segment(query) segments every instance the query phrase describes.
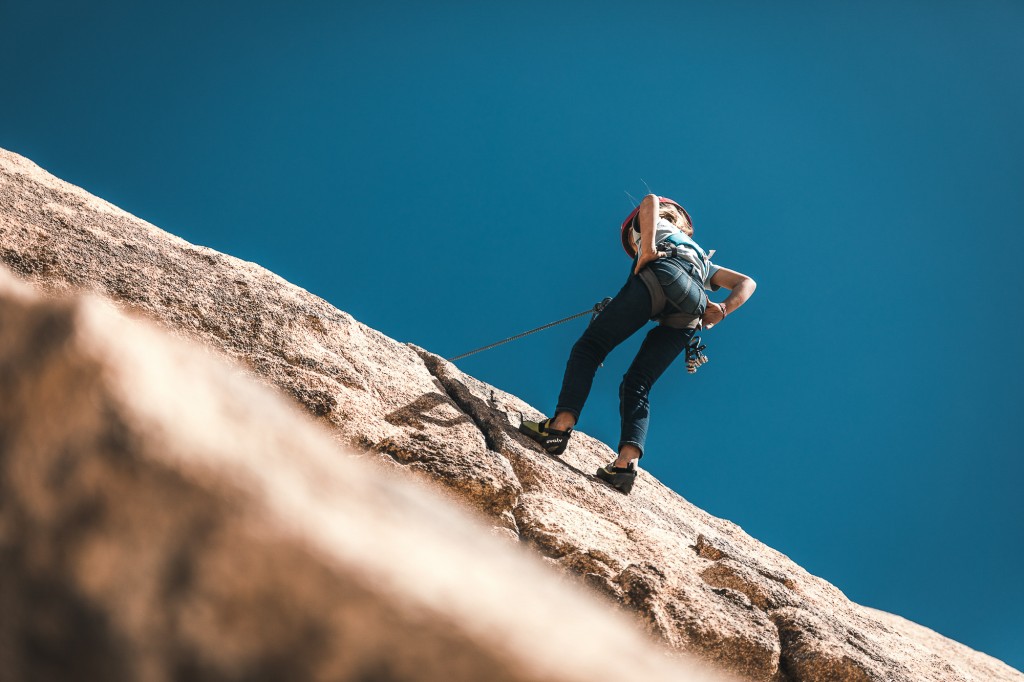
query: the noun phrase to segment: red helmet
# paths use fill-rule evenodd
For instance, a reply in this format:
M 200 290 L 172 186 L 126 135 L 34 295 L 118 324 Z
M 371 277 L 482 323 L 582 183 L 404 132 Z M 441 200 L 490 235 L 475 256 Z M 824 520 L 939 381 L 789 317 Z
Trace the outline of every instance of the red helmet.
M 640 206 L 638 205 L 626 218 L 623 222 L 621 228 L 621 239 L 623 247 L 627 254 L 632 258 L 636 258 L 636 251 L 631 237 L 628 233 L 632 230 L 634 221 L 636 220 L 639 212 Z M 692 220 L 684 207 L 672 199 L 665 197 L 658 197 L 660 203 L 667 203 L 676 206 L 683 214 L 692 226 Z

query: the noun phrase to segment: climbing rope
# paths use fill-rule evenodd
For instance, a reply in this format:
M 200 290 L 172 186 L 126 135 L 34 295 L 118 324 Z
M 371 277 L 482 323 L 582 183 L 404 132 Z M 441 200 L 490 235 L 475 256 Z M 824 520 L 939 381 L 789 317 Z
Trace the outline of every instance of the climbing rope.
M 610 297 L 606 297 L 591 308 L 562 319 L 546 324 L 542 326 L 516 335 L 497 342 L 448 359 L 449 361 L 454 362 L 474 354 L 488 350 L 524 337 L 570 321 L 589 314 L 592 314 L 591 322 L 603 310 L 612 299 Z

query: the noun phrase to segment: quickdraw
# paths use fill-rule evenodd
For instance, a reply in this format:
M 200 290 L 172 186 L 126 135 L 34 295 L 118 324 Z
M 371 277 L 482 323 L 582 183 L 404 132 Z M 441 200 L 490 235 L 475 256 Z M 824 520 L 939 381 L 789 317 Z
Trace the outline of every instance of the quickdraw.
M 694 336 L 690 341 L 686 349 L 685 359 L 688 373 L 693 374 L 703 365 L 710 359 L 702 353 L 706 348 L 706 344 L 701 344 L 701 336 Z

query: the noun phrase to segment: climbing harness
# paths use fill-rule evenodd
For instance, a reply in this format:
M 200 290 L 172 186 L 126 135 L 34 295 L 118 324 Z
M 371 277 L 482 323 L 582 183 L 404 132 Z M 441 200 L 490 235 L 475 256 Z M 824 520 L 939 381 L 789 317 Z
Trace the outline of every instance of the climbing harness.
M 474 354 L 488 350 L 493 348 L 519 339 L 586 315 L 591 314 L 591 323 L 607 305 L 613 299 L 606 297 L 591 308 L 562 319 L 546 324 L 542 326 L 516 335 L 497 342 L 448 359 L 451 363 Z
M 701 343 L 701 336 L 694 336 L 690 341 L 686 349 L 685 355 L 687 372 L 693 375 L 703 365 L 709 360 L 703 353 L 707 346 Z

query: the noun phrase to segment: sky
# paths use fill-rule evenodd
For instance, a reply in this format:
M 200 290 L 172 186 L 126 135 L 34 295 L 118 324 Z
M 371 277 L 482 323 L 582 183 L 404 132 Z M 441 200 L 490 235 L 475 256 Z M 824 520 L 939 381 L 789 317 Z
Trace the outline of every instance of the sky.
M 178 236 L 265 266 L 390 336 L 450 357 L 583 310 L 617 291 L 630 273 L 617 225 L 648 190 L 672 197 L 688 208 L 701 246 L 717 249 L 716 262 L 754 277 L 759 287 L 748 304 L 704 336 L 710 361 L 692 378 L 678 361 L 652 390 L 652 425 L 642 466 L 685 498 L 744 529 L 866 605 L 895 612 L 1024 670 L 1024 418 L 1024 327 L 1018 295 L 1024 239 L 1024 4 L 1009 1 L 816 3 L 810 2 L 429 2 L 69 2 L 0 0 L 0 146 Z M 547 411 L 553 409 L 568 351 L 587 323 L 581 319 L 461 361 L 460 368 Z M 578 427 L 612 445 L 618 440 L 617 385 L 643 337 L 641 333 L 608 356 Z

